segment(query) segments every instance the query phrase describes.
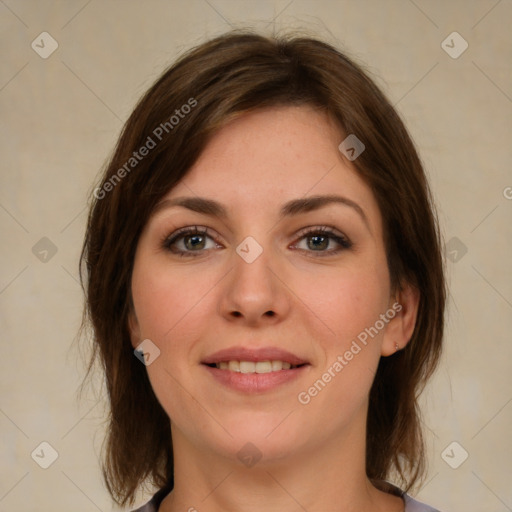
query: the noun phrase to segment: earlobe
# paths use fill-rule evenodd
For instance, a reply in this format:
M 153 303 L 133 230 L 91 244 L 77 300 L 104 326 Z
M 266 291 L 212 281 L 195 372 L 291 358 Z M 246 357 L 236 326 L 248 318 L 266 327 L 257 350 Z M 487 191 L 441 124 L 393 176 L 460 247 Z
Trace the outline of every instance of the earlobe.
M 139 345 L 141 338 L 140 333 L 140 329 L 138 321 L 135 313 L 132 309 L 128 316 L 128 326 L 130 334 L 131 344 L 135 348 Z
M 411 285 L 407 284 L 400 289 L 395 297 L 395 300 L 390 309 L 396 313 L 387 326 L 382 344 L 381 353 L 382 356 L 389 356 L 405 348 L 412 336 L 416 322 L 420 298 L 419 290 Z

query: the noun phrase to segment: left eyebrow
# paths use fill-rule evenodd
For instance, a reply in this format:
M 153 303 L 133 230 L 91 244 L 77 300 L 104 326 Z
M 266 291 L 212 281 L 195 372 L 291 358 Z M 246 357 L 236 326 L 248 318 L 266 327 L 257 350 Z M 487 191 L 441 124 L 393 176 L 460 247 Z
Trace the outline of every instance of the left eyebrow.
M 363 209 L 355 202 L 345 197 L 336 195 L 317 195 L 304 198 L 292 200 L 284 204 L 280 212 L 280 218 L 305 213 L 319 209 L 329 205 L 335 203 L 350 207 L 357 212 L 362 219 L 369 230 L 371 231 L 368 219 Z
M 345 197 L 337 195 L 317 195 L 289 201 L 282 206 L 280 210 L 280 219 L 305 213 L 320 209 L 331 204 L 340 204 L 352 208 L 361 218 L 370 232 L 371 232 L 369 221 L 363 209 L 354 201 Z M 228 217 L 227 208 L 220 203 L 214 200 L 200 197 L 177 197 L 179 198 L 166 199 L 157 204 L 154 210 L 155 213 L 167 208 L 175 206 L 180 206 L 195 212 L 225 219 Z

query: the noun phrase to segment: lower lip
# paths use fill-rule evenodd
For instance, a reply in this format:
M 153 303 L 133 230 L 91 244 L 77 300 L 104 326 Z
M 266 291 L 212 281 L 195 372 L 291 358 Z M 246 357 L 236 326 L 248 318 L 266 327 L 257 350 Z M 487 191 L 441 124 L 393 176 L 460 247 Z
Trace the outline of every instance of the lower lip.
M 245 374 L 228 370 L 223 370 L 205 365 L 206 370 L 220 383 L 230 388 L 247 393 L 258 393 L 273 390 L 300 377 L 307 369 L 308 364 L 292 369 L 259 374 L 255 373 Z

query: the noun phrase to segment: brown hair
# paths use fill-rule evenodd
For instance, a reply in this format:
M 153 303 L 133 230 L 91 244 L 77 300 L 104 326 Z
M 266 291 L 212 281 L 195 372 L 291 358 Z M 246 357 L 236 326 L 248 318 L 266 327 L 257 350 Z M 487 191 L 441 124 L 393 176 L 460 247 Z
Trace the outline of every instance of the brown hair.
M 144 365 L 133 355 L 127 321 L 131 306 L 131 275 L 138 238 L 157 202 L 185 176 L 215 132 L 230 120 L 253 110 L 279 105 L 311 105 L 328 113 L 349 134 L 355 134 L 367 148 L 353 163 L 377 199 L 383 219 L 385 244 L 392 285 L 395 290 L 407 281 L 420 292 L 419 312 L 412 338 L 403 351 L 381 359 L 370 394 L 367 427 L 366 468 L 368 478 L 378 481 L 394 475 L 407 490 L 423 475 L 425 458 L 417 398 L 440 359 L 446 293 L 439 231 L 425 174 L 413 143 L 396 111 L 361 66 L 325 42 L 309 37 L 266 37 L 258 34 L 235 31 L 209 41 L 189 51 L 170 67 L 143 96 L 125 125 L 99 187 L 95 191 L 81 257 L 82 281 L 86 296 L 85 323 L 92 322 L 94 346 L 86 377 L 98 358 L 103 367 L 110 406 L 109 426 L 103 466 L 104 479 L 114 500 L 121 505 L 132 504 L 139 485 L 149 480 L 154 486 L 173 487 L 173 454 L 169 419 L 153 393 Z M 153 147 L 142 158 L 142 147 Z

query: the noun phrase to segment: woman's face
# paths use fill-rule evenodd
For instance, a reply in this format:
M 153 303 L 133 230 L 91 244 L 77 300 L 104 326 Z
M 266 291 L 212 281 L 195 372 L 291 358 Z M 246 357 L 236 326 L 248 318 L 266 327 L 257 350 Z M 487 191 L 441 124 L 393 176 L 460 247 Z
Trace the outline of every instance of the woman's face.
M 161 352 L 146 368 L 155 393 L 171 420 L 173 442 L 191 446 L 207 453 L 242 459 L 244 455 L 262 457 L 262 462 L 311 453 L 344 437 L 364 439 L 367 399 L 379 359 L 395 351 L 401 313 L 391 294 L 379 208 L 372 192 L 337 148 L 345 137 L 324 115 L 308 107 L 277 107 L 246 115 L 219 130 L 184 179 L 164 197 L 147 224 L 137 247 L 132 282 L 134 313 L 130 323 L 134 348 L 148 338 Z

